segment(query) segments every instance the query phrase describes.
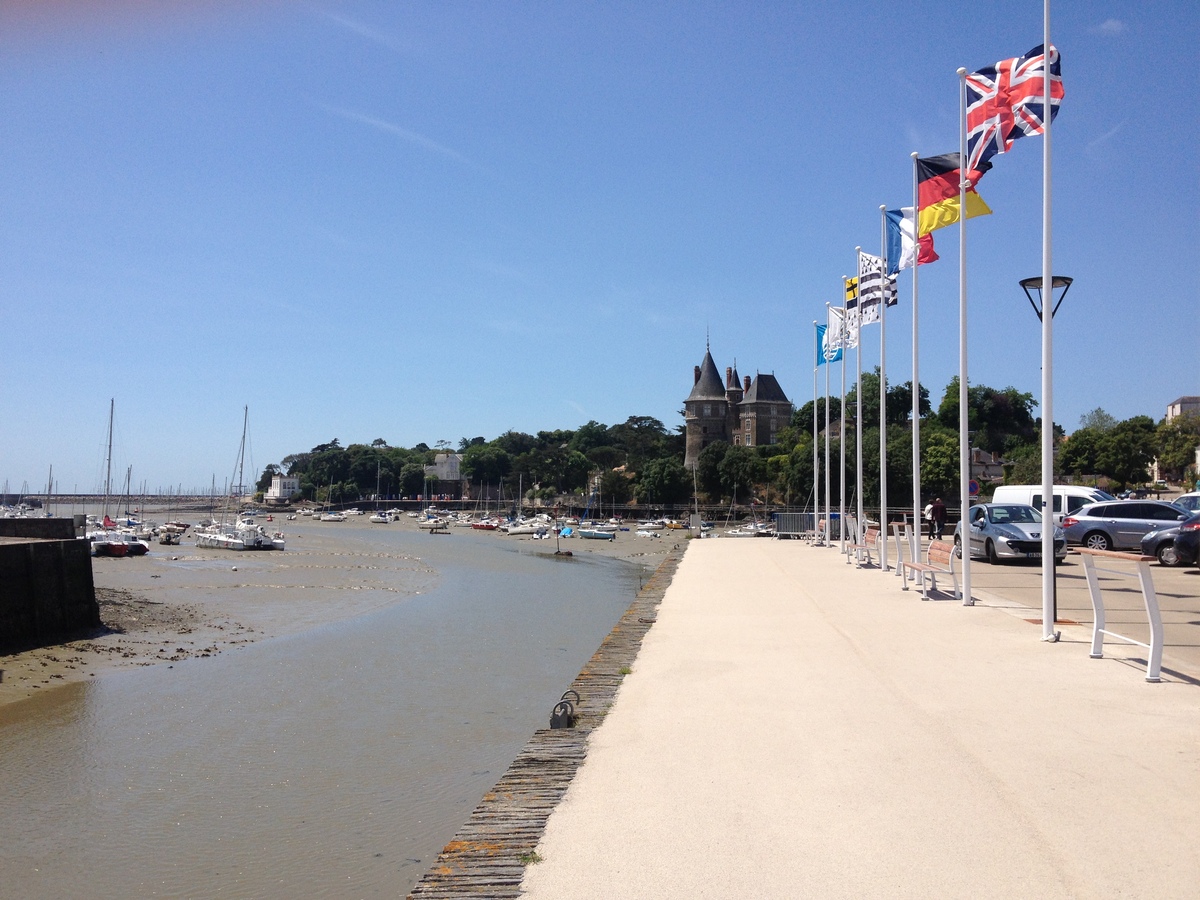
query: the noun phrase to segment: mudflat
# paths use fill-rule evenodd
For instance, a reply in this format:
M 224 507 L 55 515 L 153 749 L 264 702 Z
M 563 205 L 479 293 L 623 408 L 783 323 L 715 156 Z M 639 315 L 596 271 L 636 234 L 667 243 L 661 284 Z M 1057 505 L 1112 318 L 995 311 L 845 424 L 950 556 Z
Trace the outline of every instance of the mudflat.
M 128 558 L 93 557 L 93 574 L 103 627 L 79 639 L 0 657 L 0 706 L 65 683 L 89 680 L 134 667 L 172 664 L 185 659 L 215 656 L 261 640 L 293 634 L 367 613 L 431 589 L 439 574 L 408 541 L 402 550 L 387 535 L 417 531 L 409 521 L 367 527 L 365 523 L 321 523 L 304 520 L 278 523 L 288 538 L 286 551 L 237 552 L 196 548 L 190 535 L 178 546 L 153 545 L 147 556 Z M 646 538 L 624 531 L 613 541 L 535 539 L 455 528 L 447 535 L 420 535 L 430 541 L 449 542 L 466 554 L 476 541 L 499 541 L 521 552 L 553 555 L 557 547 L 576 555 L 592 554 L 643 563 L 653 569 L 672 547 L 685 541 L 686 532 L 662 532 L 660 537 Z

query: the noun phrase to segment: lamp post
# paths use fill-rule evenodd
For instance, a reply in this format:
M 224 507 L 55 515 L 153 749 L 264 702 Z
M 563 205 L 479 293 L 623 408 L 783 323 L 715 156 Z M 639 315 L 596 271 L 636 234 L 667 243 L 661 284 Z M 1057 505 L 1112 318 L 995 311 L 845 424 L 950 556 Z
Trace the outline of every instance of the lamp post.
M 1059 634 L 1053 627 L 1057 619 L 1054 540 L 1055 522 L 1053 512 L 1053 417 L 1052 390 L 1052 320 L 1073 281 L 1070 277 L 1045 275 L 1022 279 L 1019 283 L 1042 324 L 1042 405 L 1041 450 L 1042 492 L 1041 506 L 1042 524 L 1042 582 L 1043 640 L 1058 641 Z M 1051 314 L 1044 315 L 1048 305 Z

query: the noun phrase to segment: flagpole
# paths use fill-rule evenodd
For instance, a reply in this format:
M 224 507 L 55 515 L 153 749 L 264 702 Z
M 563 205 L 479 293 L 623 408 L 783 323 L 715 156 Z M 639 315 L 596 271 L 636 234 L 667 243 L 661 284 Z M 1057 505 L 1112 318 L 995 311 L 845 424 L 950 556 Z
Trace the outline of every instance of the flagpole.
M 825 493 L 826 505 L 825 528 L 825 545 L 830 546 L 832 505 L 831 500 L 830 455 L 829 439 L 830 435 L 830 413 L 829 406 L 830 384 L 830 364 L 828 349 L 830 341 L 828 330 L 829 312 L 830 304 L 826 303 L 827 311 L 827 328 L 825 340 L 826 355 L 825 370 L 825 457 Z
M 1054 467 L 1053 446 L 1052 360 L 1053 356 L 1053 296 L 1051 206 L 1051 143 L 1052 95 L 1050 26 L 1050 0 L 1044 0 L 1043 81 L 1043 114 L 1044 126 L 1043 165 L 1042 328 L 1042 368 L 1041 391 L 1042 395 L 1041 456 L 1042 500 L 1042 606 L 1043 640 L 1056 642 L 1058 635 L 1054 628 L 1056 608 L 1054 592 L 1055 578 L 1053 490 Z
M 880 205 L 881 227 L 881 244 L 880 263 L 882 280 L 880 304 L 880 472 L 880 563 L 881 571 L 887 572 L 889 568 L 888 562 L 887 477 L 887 433 L 886 404 L 887 388 L 885 363 L 886 359 L 886 346 L 885 339 L 888 277 L 887 273 L 886 222 L 886 205 Z
M 966 68 L 957 69 L 960 80 L 959 230 L 959 311 L 960 319 L 959 342 L 959 429 L 960 451 L 960 530 L 962 537 L 962 602 L 965 607 L 973 605 L 971 585 L 971 563 L 967 519 L 969 504 L 969 479 L 970 447 L 968 407 L 966 259 L 966 195 L 969 184 L 967 176 L 966 103 Z
M 859 297 L 855 306 L 859 319 L 859 338 L 856 349 L 857 378 L 856 387 L 856 499 L 857 533 L 854 538 L 855 543 L 862 544 L 864 535 L 863 528 L 864 519 L 863 496 L 862 417 L 862 362 L 861 357 L 863 344 L 862 337 L 861 268 L 860 257 L 856 257 L 856 266 L 859 273 Z M 861 248 L 856 246 L 856 254 L 861 254 Z
M 847 340 L 849 332 L 849 323 L 847 317 L 847 309 L 845 299 L 845 278 L 843 275 L 842 340 L 840 407 L 839 441 L 840 461 L 839 492 L 839 550 L 845 555 L 846 549 L 845 526 L 845 491 L 846 487 L 845 472 L 845 381 Z
M 918 345 L 918 278 L 920 249 L 918 177 L 917 163 L 918 153 L 914 151 L 910 154 L 913 162 L 912 184 L 913 190 L 914 242 L 912 272 L 912 408 L 913 479 L 912 500 L 914 539 L 911 545 L 912 561 L 919 562 L 921 518 L 920 404 L 919 360 Z
M 817 520 L 819 516 L 821 496 L 819 486 L 819 478 L 820 474 L 818 448 L 818 413 L 817 409 L 818 401 L 818 372 L 824 352 L 822 336 L 818 329 L 818 323 L 814 319 L 813 324 L 817 340 L 815 354 L 813 392 L 814 396 L 813 409 L 813 465 L 814 519 L 813 534 L 817 533 Z

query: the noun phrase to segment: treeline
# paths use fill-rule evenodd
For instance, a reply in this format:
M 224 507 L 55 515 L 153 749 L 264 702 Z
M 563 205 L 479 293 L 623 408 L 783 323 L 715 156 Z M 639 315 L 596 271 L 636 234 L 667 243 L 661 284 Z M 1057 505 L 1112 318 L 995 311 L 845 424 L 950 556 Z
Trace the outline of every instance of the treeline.
M 342 447 L 336 439 L 267 467 L 257 487 L 261 492 L 277 472 L 298 476 L 305 499 L 345 503 L 376 495 L 413 497 L 427 492 L 425 470 L 439 452 L 455 450 L 462 454 L 461 473 L 474 487 L 511 498 L 521 489 L 526 500 L 552 501 L 567 495 L 585 496 L 598 479 L 604 503 L 681 504 L 689 501 L 697 489 L 708 503 L 751 500 L 803 506 L 813 494 L 814 447 L 823 489 L 826 442 L 833 469 L 830 480 L 834 502 L 840 501 L 841 407 L 838 397 L 829 400 L 830 426 L 825 430 L 825 399 L 815 401 L 818 431 L 814 441 L 812 400 L 797 409 L 773 446 L 747 447 L 714 441 L 700 453 L 695 474 L 684 468 L 684 425 L 670 429 L 653 417 L 635 416 L 610 427 L 592 420 L 578 429 L 528 433 L 509 431 L 489 441 L 482 436 L 409 448 L 391 447 L 384 439 Z M 1195 478 L 1194 449 L 1200 442 L 1200 417 L 1184 416 L 1166 424 L 1141 415 L 1121 422 L 1099 408 L 1086 415 L 1069 438 L 1056 424 L 1055 473 L 1117 490 L 1144 482 L 1155 457 L 1165 479 Z M 1040 426 L 1032 394 L 980 385 L 968 387 L 968 421 L 974 447 L 1002 457 L 1006 483 L 1040 483 Z M 957 497 L 959 481 L 959 389 L 956 377 L 946 387 L 935 411 L 926 388 L 920 387 L 921 496 Z M 889 504 L 902 506 L 910 501 L 912 486 L 912 385 L 887 385 L 886 433 Z M 880 494 L 879 369 L 862 375 L 862 436 L 865 504 L 878 506 Z M 858 386 L 847 394 L 845 428 L 847 493 L 856 482 Z

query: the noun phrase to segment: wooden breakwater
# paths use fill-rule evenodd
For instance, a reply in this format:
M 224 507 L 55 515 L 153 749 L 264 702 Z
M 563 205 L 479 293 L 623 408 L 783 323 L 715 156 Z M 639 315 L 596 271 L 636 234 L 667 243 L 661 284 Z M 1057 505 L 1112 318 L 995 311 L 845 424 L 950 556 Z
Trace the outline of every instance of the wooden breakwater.
M 639 594 L 570 686 L 581 698 L 575 709 L 579 719 L 573 729 L 541 729 L 536 731 L 504 775 L 486 795 L 409 895 L 409 900 L 446 900 L 450 898 L 518 898 L 523 875 L 551 813 L 561 799 L 586 756 L 589 733 L 600 724 L 611 705 L 627 670 L 634 662 L 646 633 L 655 621 L 657 609 L 683 555 L 686 544 L 672 550 L 641 589 Z

